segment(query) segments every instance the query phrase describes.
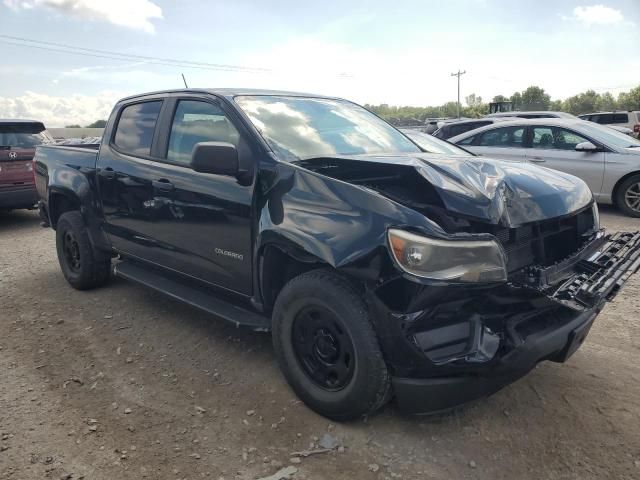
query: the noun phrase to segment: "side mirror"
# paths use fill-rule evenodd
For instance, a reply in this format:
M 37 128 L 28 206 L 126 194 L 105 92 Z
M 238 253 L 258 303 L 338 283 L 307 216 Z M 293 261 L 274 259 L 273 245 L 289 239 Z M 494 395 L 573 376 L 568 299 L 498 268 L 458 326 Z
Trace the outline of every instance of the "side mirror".
M 224 142 L 200 142 L 195 145 L 192 154 L 190 166 L 196 172 L 230 176 L 235 177 L 239 174 L 239 168 L 238 153 L 236 147 L 232 144 Z
M 598 151 L 598 147 L 592 143 L 587 141 L 588 142 L 584 142 L 578 143 L 575 147 L 575 151 L 582 152 L 594 152 Z

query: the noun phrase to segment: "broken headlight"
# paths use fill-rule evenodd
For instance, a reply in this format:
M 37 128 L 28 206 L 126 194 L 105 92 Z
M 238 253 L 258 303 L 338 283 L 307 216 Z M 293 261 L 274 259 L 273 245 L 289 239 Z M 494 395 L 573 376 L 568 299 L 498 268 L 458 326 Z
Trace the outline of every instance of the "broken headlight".
M 432 238 L 414 234 L 403 230 L 390 229 L 388 233 L 390 247 L 394 258 L 401 269 L 413 275 L 436 280 L 449 280 L 461 282 L 494 282 L 505 281 L 507 277 L 506 266 L 506 256 L 501 246 L 493 240 L 445 240 Z

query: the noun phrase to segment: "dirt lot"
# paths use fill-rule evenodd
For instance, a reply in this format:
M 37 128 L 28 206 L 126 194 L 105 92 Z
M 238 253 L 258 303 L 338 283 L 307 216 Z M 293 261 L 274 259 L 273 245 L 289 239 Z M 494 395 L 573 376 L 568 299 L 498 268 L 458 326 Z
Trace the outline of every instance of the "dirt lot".
M 131 283 L 115 280 L 107 287 L 89 292 L 74 291 L 62 278 L 55 255 L 53 231 L 40 228 L 35 212 L 17 212 L 0 216 L 0 479 L 134 479 L 261 478 L 290 465 L 298 469 L 293 479 L 351 478 L 456 479 L 497 479 L 640 478 L 640 276 L 636 276 L 597 321 L 585 345 L 564 365 L 544 363 L 523 379 L 495 395 L 452 414 L 429 417 L 404 417 L 391 405 L 367 421 L 334 425 L 310 411 L 294 397 L 275 365 L 269 336 L 231 327 L 211 317 Z M 291 453 L 307 449 L 326 433 L 340 440 L 345 448 L 291 463 Z M 603 224 L 612 229 L 640 229 L 640 221 L 625 218 L 603 207 Z

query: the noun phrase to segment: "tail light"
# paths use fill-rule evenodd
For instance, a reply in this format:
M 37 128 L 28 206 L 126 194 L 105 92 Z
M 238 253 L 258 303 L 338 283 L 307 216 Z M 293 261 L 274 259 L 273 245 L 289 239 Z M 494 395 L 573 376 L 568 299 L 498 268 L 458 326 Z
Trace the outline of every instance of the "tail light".
M 640 124 L 635 124 L 633 128 L 633 131 L 636 133 L 640 133 Z

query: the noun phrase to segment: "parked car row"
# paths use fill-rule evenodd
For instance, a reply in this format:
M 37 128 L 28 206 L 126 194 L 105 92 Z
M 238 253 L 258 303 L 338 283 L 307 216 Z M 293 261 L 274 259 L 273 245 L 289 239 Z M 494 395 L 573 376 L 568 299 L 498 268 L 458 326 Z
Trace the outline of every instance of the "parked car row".
M 437 142 L 434 137 L 443 140 L 454 138 L 454 142 L 480 154 L 513 161 L 526 161 L 567 172 L 583 178 L 593 190 L 597 200 L 602 203 L 614 203 L 627 215 L 640 216 L 640 201 L 635 201 L 636 192 L 640 193 L 640 161 L 638 155 L 637 142 L 628 140 L 629 135 L 635 136 L 640 128 L 640 112 L 604 112 L 579 116 L 583 120 L 587 120 L 608 126 L 608 130 L 596 130 L 593 150 L 586 152 L 577 150 L 563 140 L 577 135 L 587 142 L 594 130 L 588 127 L 586 132 L 579 130 L 584 126 L 574 121 L 579 118 L 565 112 L 535 111 L 531 112 L 503 112 L 491 114 L 479 119 L 433 119 L 433 123 L 441 126 L 431 136 L 412 129 L 400 129 L 425 151 L 450 155 L 469 154 L 447 142 Z M 36 198 L 31 161 L 37 144 L 48 144 L 54 141 L 41 122 L 29 120 L 0 120 L 0 209 L 34 208 Z M 565 126 L 570 134 L 558 134 L 558 125 L 547 124 L 531 130 L 531 140 L 526 136 L 511 144 L 505 143 L 507 137 L 497 134 L 507 130 L 496 128 L 497 123 L 507 128 L 506 122 L 513 122 L 515 118 L 530 119 L 550 118 L 562 119 L 573 122 Z M 96 137 L 81 139 L 72 139 L 57 143 L 71 145 L 87 145 L 97 149 L 101 139 Z M 480 137 L 466 133 L 491 126 L 485 130 L 494 132 Z M 612 129 L 625 134 L 625 139 L 618 135 L 606 135 Z M 636 130 L 622 126 L 625 122 Z

